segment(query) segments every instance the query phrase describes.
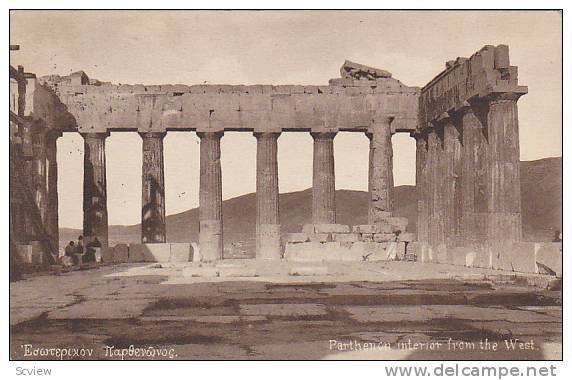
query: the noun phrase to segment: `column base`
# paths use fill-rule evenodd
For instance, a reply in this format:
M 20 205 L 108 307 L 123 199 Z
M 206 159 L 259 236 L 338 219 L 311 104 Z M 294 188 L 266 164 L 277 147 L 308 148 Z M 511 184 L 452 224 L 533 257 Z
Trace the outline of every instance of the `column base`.
M 204 221 L 200 221 L 199 228 L 199 241 L 200 261 L 205 262 L 210 262 L 220 260 L 223 258 L 223 245 L 222 224 L 222 220 L 206 220 Z
M 256 255 L 256 259 L 269 260 L 280 260 L 282 256 L 281 245 L 280 224 L 262 224 L 257 227 Z

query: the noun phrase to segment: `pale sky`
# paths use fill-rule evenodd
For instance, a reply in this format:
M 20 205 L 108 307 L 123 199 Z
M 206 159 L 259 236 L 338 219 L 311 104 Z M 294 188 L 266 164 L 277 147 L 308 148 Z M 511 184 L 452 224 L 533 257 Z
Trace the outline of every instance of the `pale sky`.
M 511 64 L 519 66 L 519 83 L 529 86 L 529 93 L 519 100 L 521 160 L 530 160 L 561 155 L 561 75 L 561 15 L 556 12 L 534 11 L 474 11 L 454 12 L 432 11 L 291 11 L 283 12 L 219 11 L 20 11 L 11 13 L 11 44 L 19 44 L 22 50 L 11 53 L 12 63 L 38 75 L 57 74 L 65 75 L 82 69 L 92 78 L 115 83 L 138 84 L 256 84 L 303 84 L 326 85 L 329 79 L 339 77 L 339 68 L 346 59 L 387 70 L 406 85 L 423 86 L 444 68 L 445 62 L 460 56 L 467 57 L 487 44 L 509 44 Z M 140 221 L 141 199 L 141 139 L 137 134 L 115 132 L 106 140 L 109 224 L 134 224 Z M 193 132 L 169 132 L 165 140 L 166 207 L 168 215 L 198 206 L 199 160 L 198 139 Z M 60 226 L 81 228 L 82 220 L 83 143 L 79 134 L 67 133 L 58 140 L 59 204 Z M 226 133 L 222 140 L 223 197 L 227 199 L 255 191 L 256 141 L 251 133 Z M 308 133 L 283 133 L 279 140 L 280 192 L 298 191 L 312 186 L 312 139 Z M 336 189 L 367 190 L 368 140 L 363 134 L 339 133 L 335 140 Z M 395 185 L 415 184 L 415 143 L 406 133 L 393 136 Z

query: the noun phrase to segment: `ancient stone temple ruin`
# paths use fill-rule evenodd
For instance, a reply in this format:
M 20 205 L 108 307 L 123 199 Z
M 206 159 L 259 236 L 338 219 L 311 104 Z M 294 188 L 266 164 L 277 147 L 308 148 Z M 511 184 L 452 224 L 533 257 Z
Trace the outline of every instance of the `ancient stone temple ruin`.
M 498 247 L 519 242 L 521 233 L 519 175 L 519 151 L 517 99 L 528 91 L 517 83 L 517 67 L 510 66 L 508 46 L 486 46 L 470 57 L 447 62 L 446 69 L 421 89 L 404 85 L 389 72 L 347 61 L 342 65 L 339 78 L 330 80 L 329 85 L 156 85 L 114 85 L 91 79 L 82 71 L 65 77 L 53 76 L 40 78 L 11 67 L 11 163 L 15 165 L 14 172 L 27 175 L 11 182 L 11 241 L 20 246 L 46 240 L 54 248 L 58 243 L 56 139 L 64 132 L 78 132 L 84 137 L 84 235 L 88 241 L 97 235 L 106 247 L 108 236 L 105 141 L 111 131 L 137 131 L 143 140 L 143 193 L 141 243 L 148 246 L 166 243 L 163 138 L 171 131 L 195 132 L 200 139 L 199 230 L 200 261 L 222 260 L 223 248 L 221 152 L 220 141 L 226 131 L 250 132 L 257 141 L 256 170 L 256 258 L 277 259 L 310 255 L 329 255 L 331 259 L 385 257 L 388 242 L 396 242 L 403 255 L 410 254 L 418 260 L 465 264 L 468 255 L 486 266 L 505 265 Z M 310 133 L 314 141 L 312 222 L 296 234 L 281 234 L 278 190 L 277 141 L 282 132 Z M 367 225 L 349 226 L 336 224 L 336 210 L 333 141 L 339 131 L 366 134 L 369 139 L 369 209 Z M 396 133 L 408 133 L 417 140 L 418 237 L 407 232 L 407 220 L 393 216 L 393 160 L 391 136 Z M 28 198 L 16 195 L 18 185 L 27 188 Z

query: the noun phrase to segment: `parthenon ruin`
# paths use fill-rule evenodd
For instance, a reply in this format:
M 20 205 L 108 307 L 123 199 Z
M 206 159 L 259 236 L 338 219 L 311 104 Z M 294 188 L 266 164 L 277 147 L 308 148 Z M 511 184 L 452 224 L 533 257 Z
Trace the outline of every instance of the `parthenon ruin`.
M 256 166 L 257 230 L 256 258 L 279 259 L 284 256 L 281 240 L 278 185 L 277 140 L 282 132 L 310 133 L 313 139 L 313 177 L 312 232 L 350 233 L 336 224 L 333 140 L 339 131 L 365 133 L 369 139 L 369 203 L 368 226 L 354 226 L 353 232 L 368 234 L 387 234 L 384 225 L 393 225 L 393 159 L 391 136 L 396 133 L 408 133 L 417 141 L 416 182 L 418 198 L 417 260 L 465 264 L 466 253 L 456 253 L 460 249 L 472 248 L 485 267 L 507 266 L 497 248 L 520 241 L 521 232 L 517 99 L 528 90 L 518 84 L 516 67 L 510 65 L 508 45 L 487 45 L 470 57 L 447 62 L 446 69 L 422 88 L 405 86 L 389 72 L 347 61 L 342 65 L 339 78 L 331 79 L 328 85 L 192 85 L 112 85 L 91 79 L 81 71 L 65 77 L 51 76 L 40 78 L 11 67 L 11 139 L 14 152 L 20 152 L 30 179 L 28 186 L 43 227 L 34 227 L 24 197 L 11 197 L 11 237 L 18 244 L 29 244 L 32 240 L 50 239 L 52 247 L 58 245 L 58 211 L 56 141 L 63 132 L 79 132 L 84 139 L 84 174 L 83 231 L 87 241 L 96 235 L 106 247 L 108 232 L 105 141 L 111 131 L 137 131 L 143 140 L 141 242 L 147 244 L 166 243 L 163 137 L 171 131 L 196 132 L 200 139 L 199 240 L 201 261 L 222 260 L 223 251 L 221 150 L 220 141 L 226 131 L 252 132 L 257 142 Z

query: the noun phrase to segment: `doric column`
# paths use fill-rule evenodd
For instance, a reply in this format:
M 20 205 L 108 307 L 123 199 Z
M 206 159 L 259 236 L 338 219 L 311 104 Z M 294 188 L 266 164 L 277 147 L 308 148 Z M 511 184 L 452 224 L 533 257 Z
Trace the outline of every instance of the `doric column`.
M 197 133 L 200 138 L 200 180 L 199 203 L 199 244 L 201 259 L 204 261 L 213 261 L 223 259 L 223 233 L 222 210 L 222 178 L 220 158 L 220 140 L 224 132 L 201 132 Z
M 142 243 L 162 243 L 166 242 L 165 202 L 164 176 L 163 142 L 166 132 L 146 132 L 139 134 L 142 138 L 142 208 L 141 231 L 141 239 Z
M 33 134 L 33 158 L 31 162 L 32 170 L 31 182 L 32 190 L 36 205 L 42 220 L 45 224 L 47 209 L 47 196 L 46 165 L 46 133 L 42 129 Z
M 374 123 L 371 127 L 367 135 L 370 140 L 369 151 L 369 171 L 368 178 L 369 206 L 368 219 L 370 224 L 376 224 L 380 223 L 391 214 L 393 207 L 393 155 L 391 139 L 391 127 L 392 117 L 382 117 L 376 119 Z
M 109 133 L 83 133 L 84 143 L 84 180 L 83 209 L 84 215 L 83 230 L 84 238 L 86 243 L 90 241 L 97 236 L 103 246 L 108 246 L 108 222 L 107 203 L 106 180 L 105 140 Z
M 334 155 L 334 149 L 333 142 L 336 132 L 313 132 L 311 134 L 314 140 L 313 149 L 313 195 L 312 220 L 313 224 L 332 224 L 336 223 L 335 188 Z
M 444 233 L 446 242 L 451 246 L 455 244 L 460 233 L 462 200 L 461 193 L 461 138 L 459 130 L 457 126 L 452 118 L 448 117 L 442 120 L 443 126 L 443 138 L 444 142 L 443 153 L 443 167 L 445 171 L 443 178 L 444 182 L 442 190 L 444 214 Z
M 281 259 L 280 239 L 279 204 L 278 168 L 277 159 L 277 139 L 281 133 L 254 133 L 257 140 L 257 160 L 256 183 L 257 210 L 256 231 L 257 235 L 256 254 L 256 258 L 261 259 Z
M 443 213 L 443 186 L 444 182 L 443 178 L 444 174 L 443 165 L 443 149 L 442 130 L 438 127 L 432 127 L 428 133 L 428 156 L 427 160 L 428 170 L 428 181 L 430 182 L 429 195 L 429 241 L 435 247 L 444 242 Z
M 51 131 L 46 137 L 46 155 L 47 189 L 47 202 L 46 225 L 48 232 L 52 239 L 54 248 L 59 246 L 59 229 L 58 206 L 58 177 L 57 154 L 57 139 L 62 136 L 62 132 L 56 131 Z
M 521 202 L 519 166 L 520 158 L 517 100 L 523 93 L 503 93 L 494 95 L 488 99 L 487 128 L 488 146 L 487 159 L 488 172 L 487 184 L 488 224 L 487 233 L 489 242 L 493 243 L 501 241 L 521 241 Z
M 485 133 L 485 129 L 479 117 L 478 105 L 467 105 L 461 109 L 462 141 L 462 148 L 461 150 L 462 160 L 461 178 L 462 176 L 461 191 L 462 202 L 461 213 L 461 238 L 468 243 L 481 243 L 485 238 L 487 215 L 486 216 L 487 202 L 485 196 L 485 158 L 487 147 Z
M 419 242 L 428 242 L 428 229 L 429 225 L 428 214 L 428 198 L 427 194 L 428 190 L 427 183 L 427 135 L 424 133 L 418 133 L 414 136 L 416 140 L 416 182 L 417 204 L 417 237 Z

